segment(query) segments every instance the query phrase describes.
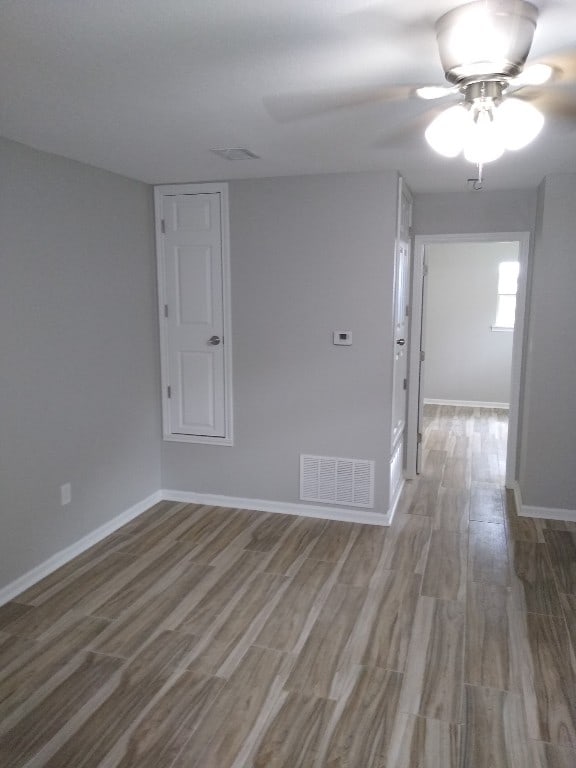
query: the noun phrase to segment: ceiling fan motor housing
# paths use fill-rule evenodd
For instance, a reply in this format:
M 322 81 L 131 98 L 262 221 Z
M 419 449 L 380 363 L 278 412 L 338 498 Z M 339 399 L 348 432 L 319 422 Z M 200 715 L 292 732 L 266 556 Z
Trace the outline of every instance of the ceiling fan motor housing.
M 538 9 L 531 3 L 524 0 L 479 0 L 455 8 L 442 16 L 436 23 L 436 31 L 441 61 L 448 81 L 461 86 L 480 80 L 507 80 L 517 76 L 521 73 L 529 53 L 538 17 Z

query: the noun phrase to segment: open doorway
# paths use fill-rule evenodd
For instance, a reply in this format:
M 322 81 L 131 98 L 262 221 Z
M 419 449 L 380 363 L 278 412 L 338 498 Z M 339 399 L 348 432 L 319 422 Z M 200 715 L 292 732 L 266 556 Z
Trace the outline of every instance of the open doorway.
M 505 484 L 510 487 L 517 475 L 518 413 L 520 394 L 528 254 L 528 232 L 415 237 L 412 290 L 412 313 L 407 434 L 406 477 L 415 479 L 421 467 L 425 406 L 430 413 L 441 408 L 485 408 L 508 415 L 508 437 L 505 460 Z

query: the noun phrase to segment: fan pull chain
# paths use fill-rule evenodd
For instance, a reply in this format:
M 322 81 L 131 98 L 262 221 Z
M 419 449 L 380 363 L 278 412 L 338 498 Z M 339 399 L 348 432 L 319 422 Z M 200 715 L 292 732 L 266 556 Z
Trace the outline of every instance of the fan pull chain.
M 473 184 L 473 188 L 475 191 L 479 191 L 483 189 L 483 164 L 479 162 L 477 166 L 478 170 L 478 177 Z
M 478 162 L 477 166 L 477 178 L 470 178 L 467 180 L 468 188 L 473 191 L 481 191 L 483 188 L 483 164 Z

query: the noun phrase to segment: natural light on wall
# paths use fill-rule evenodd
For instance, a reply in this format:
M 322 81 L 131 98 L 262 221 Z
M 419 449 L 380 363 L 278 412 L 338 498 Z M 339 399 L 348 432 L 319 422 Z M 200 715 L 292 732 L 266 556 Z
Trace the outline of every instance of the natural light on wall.
M 506 261 L 499 264 L 498 288 L 496 318 L 491 330 L 513 330 L 515 322 L 516 303 L 516 299 L 519 271 L 520 266 L 518 261 Z

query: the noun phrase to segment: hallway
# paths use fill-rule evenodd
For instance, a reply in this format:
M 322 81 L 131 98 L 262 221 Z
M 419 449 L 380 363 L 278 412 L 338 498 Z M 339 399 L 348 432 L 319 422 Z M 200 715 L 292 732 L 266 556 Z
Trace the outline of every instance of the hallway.
M 426 678 L 444 662 L 445 646 L 464 645 L 462 681 L 456 677 L 458 651 L 454 652 L 454 666 L 445 668 L 446 681 L 452 674 L 451 692 L 456 698 L 463 681 L 459 762 L 446 763 L 464 766 L 546 766 L 566 768 L 576 764 L 576 684 L 575 648 L 569 643 L 576 638 L 576 523 L 517 517 L 512 492 L 504 490 L 507 426 L 507 411 L 426 405 L 425 409 L 423 472 L 414 488 L 407 491 L 400 516 L 395 519 L 395 531 L 415 529 L 414 516 L 432 521 L 421 595 L 435 599 L 431 614 L 446 616 L 450 600 L 466 604 L 456 620 L 438 622 L 438 636 L 434 639 L 434 630 L 423 640 L 412 639 L 426 657 L 419 683 L 421 691 L 428 691 L 429 703 L 420 695 L 417 715 L 438 717 L 437 701 L 432 692 L 439 689 L 440 672 L 435 682 Z M 399 537 L 399 549 L 409 546 L 410 536 L 392 531 L 392 537 Z M 420 744 L 407 765 L 419 765 Z M 460 711 L 456 701 L 453 713 Z M 432 756 L 426 766 L 435 764 Z

